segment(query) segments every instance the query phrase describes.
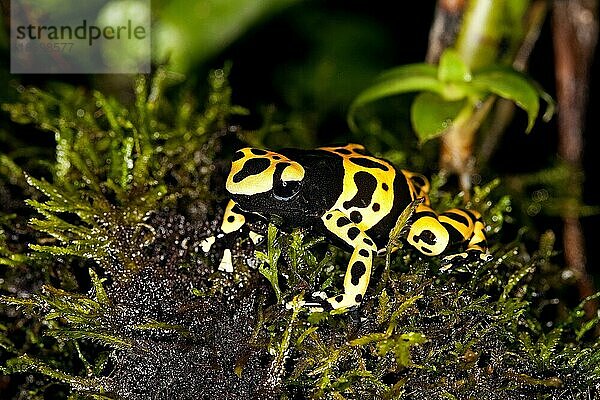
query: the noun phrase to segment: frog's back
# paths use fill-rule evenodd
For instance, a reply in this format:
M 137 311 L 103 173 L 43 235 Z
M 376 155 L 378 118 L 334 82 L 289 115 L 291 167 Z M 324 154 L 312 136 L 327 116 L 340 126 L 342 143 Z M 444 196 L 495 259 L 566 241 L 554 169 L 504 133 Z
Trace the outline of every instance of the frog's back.
M 348 216 L 350 221 L 369 234 L 379 249 L 383 249 L 388 241 L 390 232 L 403 210 L 412 200 L 414 196 L 402 171 L 398 170 L 388 161 L 374 157 L 366 153 L 362 145 L 350 144 L 342 147 L 326 147 L 318 149 L 333 155 L 342 161 L 343 176 L 339 178 L 342 186 L 342 190 L 330 210 L 338 210 Z

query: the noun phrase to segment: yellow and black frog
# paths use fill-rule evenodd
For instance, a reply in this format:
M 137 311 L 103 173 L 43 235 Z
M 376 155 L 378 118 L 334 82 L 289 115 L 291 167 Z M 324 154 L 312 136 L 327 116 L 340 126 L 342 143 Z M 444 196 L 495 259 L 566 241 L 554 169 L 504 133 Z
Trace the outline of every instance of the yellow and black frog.
M 436 256 L 463 245 L 465 252 L 447 255 L 443 262 L 452 264 L 488 259 L 484 224 L 480 214 L 474 210 L 451 209 L 439 214 L 431 208 L 428 195 L 429 182 L 423 175 L 397 169 L 388 161 L 369 155 L 361 144 L 350 144 L 339 147 L 323 147 L 312 150 L 284 149 L 277 152 L 253 148 L 243 148 L 235 153 L 225 188 L 232 197 L 226 208 L 219 237 L 238 231 L 245 224 L 245 215 L 252 214 L 268 219 L 273 217 L 285 227 L 309 227 L 322 233 L 335 244 L 352 252 L 345 274 L 343 293 L 315 302 L 303 303 L 314 309 L 346 309 L 361 304 L 368 286 L 374 256 L 385 253 L 390 234 L 402 212 L 416 199 L 423 198 L 410 219 L 406 241 L 425 255 Z M 232 271 L 231 252 L 226 249 L 219 268 Z M 216 237 L 204 240 L 204 248 L 207 252 Z M 252 231 L 249 236 L 256 243 L 262 238 Z

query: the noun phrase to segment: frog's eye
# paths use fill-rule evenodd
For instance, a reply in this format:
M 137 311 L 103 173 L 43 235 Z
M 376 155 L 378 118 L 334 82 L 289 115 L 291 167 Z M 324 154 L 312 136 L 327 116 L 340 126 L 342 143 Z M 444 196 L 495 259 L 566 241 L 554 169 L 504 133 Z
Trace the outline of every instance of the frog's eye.
M 301 185 L 301 181 L 280 181 L 275 184 L 273 189 L 273 193 L 276 199 L 281 200 L 288 200 L 295 196 L 300 190 Z

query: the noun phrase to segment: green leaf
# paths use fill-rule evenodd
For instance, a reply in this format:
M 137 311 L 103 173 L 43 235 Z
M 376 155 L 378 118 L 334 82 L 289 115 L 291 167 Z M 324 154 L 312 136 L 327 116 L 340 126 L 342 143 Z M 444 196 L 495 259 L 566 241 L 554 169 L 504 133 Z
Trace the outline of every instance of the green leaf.
M 29 298 L 21 298 L 6 296 L 2 295 L 1 297 L 0 295 L 0 304 L 8 305 L 12 305 L 28 307 L 35 307 L 37 304 L 36 300 Z
M 191 333 L 186 327 L 179 325 L 163 322 L 151 320 L 140 324 L 137 324 L 131 327 L 135 330 L 139 330 L 143 331 L 147 330 L 152 331 L 156 331 L 160 333 L 165 333 L 176 332 L 184 337 L 191 337 Z
M 23 355 L 16 358 L 10 359 L 6 361 L 6 370 L 10 373 L 36 371 L 58 381 L 69 384 L 75 389 L 81 391 L 102 391 L 104 390 L 99 381 L 89 378 L 85 378 L 72 375 L 69 374 L 37 359 L 28 355 Z
M 425 142 L 442 134 L 445 130 L 449 128 L 460 112 L 465 106 L 467 100 L 453 101 L 447 101 L 435 93 L 424 92 L 418 95 L 415 99 L 411 107 L 411 120 L 416 133 L 421 143 Z
M 510 276 L 506 285 L 500 298 L 501 301 L 504 301 L 508 299 L 511 292 L 519 283 L 526 276 L 536 270 L 536 266 L 534 262 L 530 262 L 519 269 Z
M 408 332 L 380 342 L 377 345 L 378 355 L 383 356 L 390 351 L 392 351 L 399 367 L 408 367 L 413 366 L 412 360 L 410 358 L 410 347 L 421 344 L 426 341 L 426 336 L 417 332 Z
M 469 82 L 472 77 L 471 72 L 460 56 L 458 52 L 452 49 L 447 49 L 441 56 L 438 68 L 438 79 L 442 82 Z
M 395 247 L 399 245 L 399 238 L 404 234 L 405 234 L 411 218 L 417 208 L 425 200 L 422 198 L 417 198 L 406 207 L 402 212 L 398 218 L 395 225 L 390 232 L 388 242 L 386 247 L 387 253 L 391 253 Z
M 8 254 L 8 257 L 0 257 L 0 265 L 5 265 L 11 267 L 16 267 L 22 265 L 26 263 L 28 259 L 28 256 L 23 254 Z
M 358 95 L 353 102 L 350 107 L 348 115 L 348 124 L 353 131 L 357 130 L 354 118 L 357 109 L 367 104 L 386 97 L 418 91 L 431 91 L 441 93 L 444 89 L 442 83 L 437 80 L 437 72 L 435 66 L 424 64 L 412 64 L 399 67 L 383 73 L 376 81 L 374 85 L 370 86 Z
M 106 279 L 102 279 L 98 277 L 98 276 L 94 270 L 90 268 L 89 272 L 95 292 L 96 298 L 98 303 L 106 307 L 111 306 L 111 302 L 105 289 L 103 283 Z
M 259 266 L 259 271 L 263 276 L 269 280 L 275 292 L 278 301 L 281 301 L 281 290 L 278 281 L 278 271 L 277 264 L 281 254 L 281 250 L 276 242 L 278 230 L 274 224 L 270 223 L 268 227 L 267 240 L 267 253 L 259 251 L 255 251 L 256 257 L 264 263 Z
M 370 343 L 375 342 L 380 342 L 387 339 L 390 336 L 385 333 L 371 333 L 350 341 L 349 344 L 352 346 L 363 346 Z
M 488 91 L 501 97 L 512 101 L 528 114 L 528 123 L 526 133 L 530 132 L 533 126 L 539 112 L 539 98 L 541 94 L 536 85 L 529 80 L 526 76 L 514 70 L 506 68 L 489 70 L 481 72 L 473 77 L 472 84 L 482 90 Z
M 387 331 L 388 335 L 392 334 L 394 329 L 398 322 L 399 317 L 401 316 L 419 300 L 424 296 L 420 295 L 415 295 L 403 301 L 392 314 L 390 318 L 390 324 Z
M 408 64 L 392 68 L 383 72 L 376 78 L 375 82 L 377 83 L 385 81 L 400 80 L 404 80 L 413 76 L 437 78 L 437 68 L 435 65 L 424 63 L 416 63 L 414 64 Z
M 397 308 L 390 317 L 390 322 L 385 333 L 371 333 L 353 340 L 348 343 L 352 346 L 362 346 L 374 342 L 379 342 L 386 341 L 391 338 L 394 330 L 398 323 L 398 318 L 411 307 L 420 299 L 424 296 L 421 295 L 416 295 L 407 299 L 401 304 Z M 401 335 L 402 338 L 405 335 Z M 383 292 L 386 296 L 385 292 Z

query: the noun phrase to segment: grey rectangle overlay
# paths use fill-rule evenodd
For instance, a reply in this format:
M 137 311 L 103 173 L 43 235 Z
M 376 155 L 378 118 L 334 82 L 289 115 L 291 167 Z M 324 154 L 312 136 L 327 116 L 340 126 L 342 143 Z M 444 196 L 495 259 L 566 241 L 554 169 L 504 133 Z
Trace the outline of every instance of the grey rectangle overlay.
M 150 0 L 60 0 L 50 1 L 28 0 L 11 0 L 10 36 L 11 40 L 11 73 L 61 74 L 80 73 L 96 74 L 101 73 L 149 73 L 151 66 L 151 14 Z

